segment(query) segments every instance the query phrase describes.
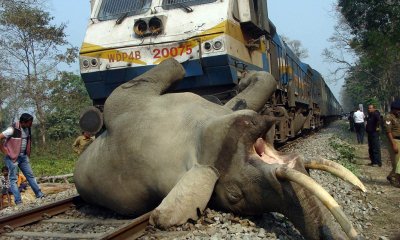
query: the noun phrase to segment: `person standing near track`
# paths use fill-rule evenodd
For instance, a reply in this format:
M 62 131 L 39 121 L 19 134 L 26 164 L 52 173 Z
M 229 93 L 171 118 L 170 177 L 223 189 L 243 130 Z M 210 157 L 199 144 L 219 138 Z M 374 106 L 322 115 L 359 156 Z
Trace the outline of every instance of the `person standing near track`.
M 10 189 L 14 197 L 15 204 L 21 204 L 22 201 L 19 189 L 18 190 L 17 179 L 18 166 L 21 170 L 35 194 L 36 198 L 42 198 L 45 196 L 37 183 L 30 165 L 29 160 L 31 145 L 31 128 L 33 120 L 33 116 L 27 113 L 23 113 L 20 117 L 19 122 L 15 123 L 0 134 L 0 141 L 5 143 L 0 145 L 0 150 L 6 155 L 5 159 L 5 163 L 9 171 Z
M 355 131 L 357 135 L 357 141 L 359 144 L 363 144 L 364 137 L 365 131 L 365 116 L 363 112 L 359 109 L 357 109 L 354 113 L 353 115 L 354 119 L 354 123 Z
M 366 130 L 368 137 L 368 145 L 369 157 L 371 161 L 370 166 L 377 166 L 382 167 L 381 158 L 380 133 L 380 123 L 381 119 L 379 111 L 374 108 L 376 107 L 372 104 L 368 104 L 368 112 L 367 119 Z
M 354 132 L 355 128 L 354 130 L 354 111 L 351 111 L 349 114 L 348 120 L 349 122 L 349 130 L 352 132 Z
M 386 132 L 388 140 L 388 147 L 391 161 L 392 165 L 392 169 L 390 173 L 387 177 L 387 180 L 394 186 L 400 188 L 400 166 L 399 162 L 400 156 L 399 149 L 400 151 L 400 99 L 391 103 L 391 111 L 385 117 L 385 124 Z

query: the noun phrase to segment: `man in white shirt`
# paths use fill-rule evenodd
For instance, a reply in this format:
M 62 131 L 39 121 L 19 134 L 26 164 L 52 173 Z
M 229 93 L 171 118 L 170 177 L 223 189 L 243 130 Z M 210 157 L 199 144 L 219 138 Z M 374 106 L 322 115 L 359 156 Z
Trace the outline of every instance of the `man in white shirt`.
M 365 131 L 365 124 L 364 119 L 365 121 L 365 116 L 363 112 L 359 109 L 357 109 L 353 116 L 354 120 L 354 125 L 357 136 L 357 140 L 359 144 L 363 144 L 363 142 Z

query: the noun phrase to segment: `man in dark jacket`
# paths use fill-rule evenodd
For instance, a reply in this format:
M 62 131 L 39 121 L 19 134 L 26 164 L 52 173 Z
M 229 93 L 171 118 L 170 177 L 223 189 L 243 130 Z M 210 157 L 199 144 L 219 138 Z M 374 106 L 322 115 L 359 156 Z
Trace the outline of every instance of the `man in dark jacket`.
M 369 157 L 371 161 L 370 166 L 377 166 L 381 167 L 382 165 L 381 160 L 380 139 L 379 135 L 380 129 L 380 119 L 381 119 L 379 111 L 374 108 L 376 107 L 372 104 L 371 103 L 368 107 L 368 114 L 367 118 L 366 131 L 368 135 L 368 139 Z
M 354 126 L 354 111 L 351 111 L 349 114 L 349 115 L 348 119 L 350 127 L 350 131 L 353 132 L 355 131 Z

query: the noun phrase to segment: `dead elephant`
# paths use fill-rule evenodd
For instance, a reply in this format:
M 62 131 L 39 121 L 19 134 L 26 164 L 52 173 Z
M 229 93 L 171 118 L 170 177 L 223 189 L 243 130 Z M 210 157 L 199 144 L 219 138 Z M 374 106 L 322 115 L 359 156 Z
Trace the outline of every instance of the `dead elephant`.
M 121 214 L 139 215 L 156 208 L 151 214 L 151 223 L 163 228 L 184 223 L 189 219 L 198 219 L 198 215 L 208 205 L 238 214 L 251 215 L 267 212 L 279 212 L 287 216 L 307 239 L 346 239 L 344 232 L 350 239 L 356 239 L 358 235 L 334 199 L 319 185 L 308 176 L 306 168 L 314 168 L 327 170 L 365 190 L 361 182 L 344 167 L 327 160 L 304 161 L 297 155 L 277 152 L 263 137 L 273 124 L 275 119 L 257 114 L 275 90 L 276 82 L 270 74 L 263 72 L 252 73 L 241 81 L 242 92 L 223 106 L 208 101 L 197 95 L 190 93 L 164 93 L 177 80 L 182 79 L 185 73 L 183 67 L 173 59 L 168 59 L 144 74 L 118 87 L 106 101 L 104 109 L 104 120 L 107 130 L 93 142 L 80 157 L 76 165 L 74 176 L 78 192 L 85 200 L 111 209 Z M 343 231 L 336 229 L 326 216 L 329 209 L 341 226 Z M 250 109 L 234 111 L 238 104 L 244 104 Z

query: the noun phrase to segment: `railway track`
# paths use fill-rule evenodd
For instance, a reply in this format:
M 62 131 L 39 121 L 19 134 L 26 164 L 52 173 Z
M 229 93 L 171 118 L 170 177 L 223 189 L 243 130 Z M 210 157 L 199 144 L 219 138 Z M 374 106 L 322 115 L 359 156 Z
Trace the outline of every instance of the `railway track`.
M 186 231 L 180 232 L 157 231 L 156 233 L 146 232 L 150 212 L 134 219 L 119 219 L 119 217 L 110 216 L 80 216 L 80 209 L 90 206 L 85 203 L 78 195 L 66 199 L 59 201 L 23 212 L 16 214 L 0 218 L 0 239 L 97 239 L 136 239 L 146 234 L 157 236 L 168 236 L 170 237 L 182 235 Z M 304 140 L 314 134 L 314 132 L 298 137 L 276 148 L 277 150 L 284 151 L 289 149 L 299 142 Z M 102 209 L 98 211 L 106 211 L 108 210 Z
M 275 146 L 275 149 L 279 151 L 284 151 L 291 148 L 297 144 L 298 143 L 305 140 L 306 139 L 312 136 L 317 133 L 314 131 L 313 131 L 306 134 L 298 136 L 295 138 L 284 143 L 284 144 L 277 146 Z
M 84 203 L 82 199 L 78 195 L 70 198 L 23 212 L 5 217 L 0 218 L 0 239 L 83 239 L 135 239 L 143 235 L 148 224 L 150 213 L 147 213 L 135 219 L 129 219 L 112 216 L 111 217 L 100 214 L 92 214 L 93 210 L 87 210 L 91 207 Z M 81 214 L 81 210 L 86 213 Z M 101 208 L 100 212 L 105 210 Z

